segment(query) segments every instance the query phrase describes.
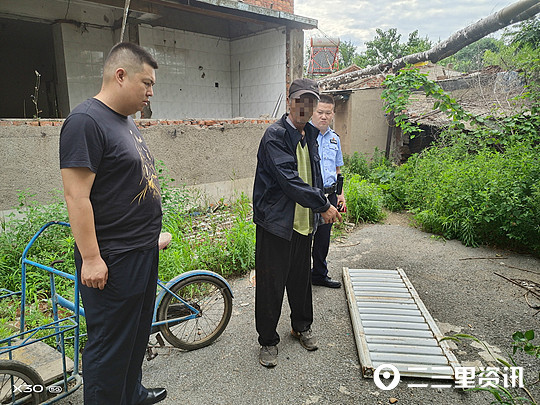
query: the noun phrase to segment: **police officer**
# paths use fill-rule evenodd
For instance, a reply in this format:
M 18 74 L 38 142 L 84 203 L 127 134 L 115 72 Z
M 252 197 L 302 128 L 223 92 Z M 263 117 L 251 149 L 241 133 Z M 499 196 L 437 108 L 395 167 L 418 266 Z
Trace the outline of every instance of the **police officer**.
M 343 190 L 338 190 L 338 176 L 340 173 L 340 166 L 344 165 L 339 136 L 329 127 L 334 117 L 334 109 L 335 103 L 333 97 L 329 95 L 322 94 L 312 117 L 312 123 L 320 131 L 317 139 L 319 147 L 320 163 L 324 186 L 324 191 L 332 205 L 339 207 L 339 211 L 346 211 L 346 206 L 345 199 Z M 312 275 L 312 284 L 332 288 L 341 288 L 341 282 L 333 280 L 328 276 L 328 271 L 326 258 L 328 253 L 329 248 L 332 223 L 327 223 L 318 227 L 313 239 L 313 243 L 312 256 L 313 260 Z

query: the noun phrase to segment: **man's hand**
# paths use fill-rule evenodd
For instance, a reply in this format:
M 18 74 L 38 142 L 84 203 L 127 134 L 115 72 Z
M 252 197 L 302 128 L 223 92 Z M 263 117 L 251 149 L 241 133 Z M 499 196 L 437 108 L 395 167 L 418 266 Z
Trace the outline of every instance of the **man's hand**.
M 326 224 L 331 223 L 333 223 L 339 221 L 341 222 L 342 220 L 341 214 L 338 211 L 333 205 L 330 205 L 330 208 L 326 211 L 322 213 L 321 214 L 323 219 Z
M 101 257 L 97 257 L 99 258 L 88 260 L 83 260 L 81 272 L 81 280 L 82 284 L 88 287 L 94 288 L 98 288 L 103 291 L 108 279 L 108 268 L 106 264 Z
M 344 194 L 342 194 L 337 196 L 337 205 L 339 212 L 346 212 L 347 210 Z

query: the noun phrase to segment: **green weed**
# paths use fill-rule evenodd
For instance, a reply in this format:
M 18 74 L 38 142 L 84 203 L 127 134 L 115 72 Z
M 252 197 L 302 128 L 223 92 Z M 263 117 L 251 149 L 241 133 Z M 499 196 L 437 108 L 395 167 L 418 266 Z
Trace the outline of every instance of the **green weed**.
M 348 179 L 345 188 L 345 198 L 347 202 L 347 219 L 352 222 L 356 223 L 365 222 L 377 222 L 381 220 L 385 217 L 383 210 L 383 201 L 382 194 L 378 186 L 363 179 L 358 175 L 354 175 Z

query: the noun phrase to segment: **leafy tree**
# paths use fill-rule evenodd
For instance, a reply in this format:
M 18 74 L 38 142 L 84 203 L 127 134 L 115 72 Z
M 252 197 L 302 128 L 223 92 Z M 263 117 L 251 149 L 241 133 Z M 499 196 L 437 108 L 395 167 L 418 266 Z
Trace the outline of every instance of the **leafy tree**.
M 518 50 L 520 50 L 527 46 L 534 48 L 540 47 L 540 19 L 534 17 L 534 19 L 518 24 L 518 30 L 514 32 L 510 32 L 505 35 L 511 38 L 511 44 L 516 45 Z
M 427 50 L 432 47 L 431 41 L 426 37 L 423 38 L 419 37 L 418 30 L 411 32 L 406 43 L 400 43 L 401 36 L 395 27 L 388 30 L 376 29 L 377 34 L 374 39 L 365 43 L 367 50 L 361 53 L 357 53 L 356 46 L 350 41 L 344 41 L 340 43 L 339 49 L 340 53 L 339 60 L 340 68 L 344 68 L 355 64 L 362 68 L 372 65 L 376 65 L 380 63 L 389 63 L 400 57 Z
M 420 38 L 418 35 L 418 29 L 409 34 L 408 41 L 403 47 L 403 55 L 410 55 L 416 53 L 425 51 L 431 48 L 432 44 L 428 37 Z
M 381 63 L 389 63 L 398 58 L 415 53 L 427 50 L 431 48 L 432 44 L 427 37 L 421 38 L 418 34 L 418 29 L 409 34 L 407 43 L 400 43 L 401 37 L 396 28 L 391 28 L 386 31 L 380 29 L 376 29 L 377 34 L 374 39 L 365 43 L 367 49 L 364 53 L 360 53 L 355 59 L 355 63 L 360 67 L 366 67 L 370 65 L 374 66 Z
M 376 30 L 377 34 L 372 41 L 368 41 L 365 43 L 367 49 L 365 53 L 368 60 L 369 64 L 374 65 L 382 63 L 388 63 L 397 58 L 402 56 L 403 47 L 399 43 L 401 35 L 397 33 L 397 28 L 391 28 L 387 31 L 377 28 Z
M 356 51 L 356 47 L 352 41 L 344 41 L 340 42 L 339 49 L 339 64 L 340 68 L 344 68 L 350 66 L 355 63 L 355 59 L 359 56 Z
M 514 29 L 506 29 L 502 36 L 501 45 L 498 51 L 487 50 L 483 56 L 484 64 L 498 65 L 508 70 L 522 71 L 522 76 L 528 84 L 533 84 L 540 85 L 540 20 L 536 18 L 516 25 Z
M 502 41 L 493 38 L 485 37 L 466 47 L 460 50 L 455 54 L 442 60 L 440 64 L 452 65 L 454 70 L 465 72 L 469 72 L 482 69 L 481 68 L 486 65 L 483 57 L 487 50 L 498 54 L 504 45 Z

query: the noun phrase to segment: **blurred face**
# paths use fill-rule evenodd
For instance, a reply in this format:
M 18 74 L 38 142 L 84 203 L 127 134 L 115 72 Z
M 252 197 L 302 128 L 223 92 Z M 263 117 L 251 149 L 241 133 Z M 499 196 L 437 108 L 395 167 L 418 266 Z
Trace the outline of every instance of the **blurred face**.
M 321 133 L 325 133 L 332 122 L 334 117 L 334 107 L 332 104 L 324 103 L 319 102 L 313 114 L 312 118 L 312 122 L 314 126 L 318 128 Z
M 311 94 L 305 94 L 299 97 L 301 98 L 294 99 L 290 99 L 290 118 L 295 124 L 304 125 L 309 121 L 313 113 L 317 100 L 315 96 Z
M 153 96 L 153 86 L 155 83 L 155 70 L 150 66 L 144 63 L 141 72 L 127 72 L 125 77 L 124 94 L 126 106 L 126 111 L 129 110 L 127 115 L 133 114 L 138 111 L 141 111 L 148 104 L 150 96 Z

